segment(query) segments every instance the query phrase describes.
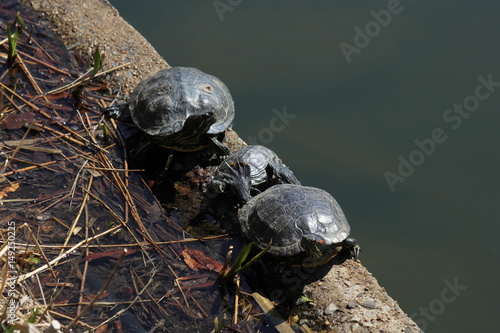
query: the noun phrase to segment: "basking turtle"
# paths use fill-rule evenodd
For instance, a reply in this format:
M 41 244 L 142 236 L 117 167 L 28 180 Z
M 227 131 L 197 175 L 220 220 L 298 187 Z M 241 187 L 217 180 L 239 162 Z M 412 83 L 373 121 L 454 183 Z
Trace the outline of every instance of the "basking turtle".
M 233 192 L 239 197 L 241 201 L 246 202 L 254 195 L 271 186 L 277 184 L 287 183 L 300 185 L 300 183 L 293 173 L 272 150 L 260 145 L 250 145 L 242 148 L 228 156 L 220 165 L 208 190 L 211 195 L 224 192 L 228 189 Z
M 230 150 L 217 140 L 216 136 L 226 130 L 231 124 L 234 118 L 234 103 L 228 89 L 222 81 L 215 77 L 194 68 L 182 67 L 174 67 L 167 69 L 161 70 L 154 75 L 140 82 L 134 90 L 128 103 L 105 109 L 105 113 L 109 116 L 124 120 L 130 119 L 136 127 L 151 137 L 151 141 L 161 146 L 182 151 L 194 151 L 202 148 L 210 144 L 214 144 L 220 154 L 228 155 Z
M 359 247 L 355 239 L 349 237 L 350 227 L 342 210 L 334 198 L 327 192 L 318 188 L 287 184 L 274 186 L 249 200 L 241 209 L 239 213 L 239 220 L 243 234 L 258 247 L 264 250 L 269 244 L 268 253 L 277 256 L 296 256 L 303 259 L 302 264 L 321 264 L 332 258 L 338 251 L 337 247 L 347 247 L 351 249 L 352 257 L 357 260 L 359 253 Z

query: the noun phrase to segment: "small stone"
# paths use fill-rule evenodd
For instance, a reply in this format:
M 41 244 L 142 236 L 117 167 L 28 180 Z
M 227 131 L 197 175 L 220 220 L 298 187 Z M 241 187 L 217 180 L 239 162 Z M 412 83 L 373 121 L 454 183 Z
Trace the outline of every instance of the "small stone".
M 291 322 L 297 323 L 299 320 L 299 316 L 297 315 L 293 315 L 295 316 L 290 317 Z
M 347 304 L 347 308 L 349 309 L 353 309 L 357 307 L 357 303 L 355 301 L 351 301 Z
M 353 322 L 358 322 L 360 321 L 360 317 L 356 315 L 354 316 L 349 320 Z
M 332 324 L 327 320 L 325 320 L 325 322 L 324 320 L 322 324 L 325 326 L 328 326 Z
M 375 301 L 373 300 L 367 300 L 362 303 L 361 302 L 361 306 L 366 307 L 364 308 L 375 309 L 377 308 L 377 305 Z
M 324 314 L 329 315 L 331 315 L 335 313 L 338 309 L 338 307 L 332 302 L 325 308 L 324 313 Z

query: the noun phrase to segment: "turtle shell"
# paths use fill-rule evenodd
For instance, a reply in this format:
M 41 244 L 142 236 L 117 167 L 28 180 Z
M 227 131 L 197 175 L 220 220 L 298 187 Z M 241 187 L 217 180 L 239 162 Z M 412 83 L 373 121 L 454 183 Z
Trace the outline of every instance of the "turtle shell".
M 262 250 L 272 241 L 272 245 L 268 249 L 268 253 L 279 256 L 293 256 L 305 251 L 301 245 L 302 235 L 311 234 L 320 236 L 325 240 L 326 246 L 342 242 L 347 238 L 350 232 L 350 227 L 342 210 L 335 199 L 327 192 L 318 188 L 289 184 L 283 184 L 274 186 L 249 200 L 241 209 L 239 213 L 239 220 L 243 234 Z
M 223 132 L 232 122 L 234 118 L 234 103 L 228 89 L 224 83 L 214 76 L 205 73 L 195 68 L 183 67 L 173 67 L 168 69 L 161 70 L 154 75 L 142 81 L 133 91 L 129 105 L 130 115 L 135 125 L 149 135 L 166 137 L 182 130 L 187 119 L 192 116 L 212 115 L 215 120 L 205 133 L 216 134 Z
M 293 174 L 282 162 L 275 152 L 261 145 L 248 145 L 233 153 L 221 163 L 214 178 L 230 182 L 231 180 L 226 178 L 231 174 L 231 170 L 235 164 L 240 163 L 247 165 L 249 168 L 249 174 L 251 185 L 254 186 L 261 184 L 268 180 L 268 166 L 279 176 L 286 173 L 287 177 L 283 180 L 292 183 L 300 183 Z

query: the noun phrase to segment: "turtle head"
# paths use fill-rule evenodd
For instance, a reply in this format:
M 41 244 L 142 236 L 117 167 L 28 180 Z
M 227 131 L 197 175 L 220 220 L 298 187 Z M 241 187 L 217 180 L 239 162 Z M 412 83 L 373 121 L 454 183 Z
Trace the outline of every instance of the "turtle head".
M 210 198 L 213 198 L 220 194 L 225 192 L 226 188 L 226 184 L 225 182 L 218 179 L 213 179 L 213 180 L 207 187 L 206 195 Z
M 189 135 L 195 134 L 199 136 L 203 134 L 207 133 L 210 128 L 216 121 L 216 115 L 212 112 L 206 112 L 206 113 L 190 115 L 185 121 L 182 128 L 183 132 L 189 133 Z
M 300 244 L 309 257 L 317 258 L 322 256 L 327 247 L 326 242 L 324 238 L 316 234 L 306 234 L 302 236 Z
M 332 246 L 337 247 L 343 247 L 350 250 L 351 256 L 354 260 L 358 259 L 361 249 L 357 242 L 355 238 L 347 238 L 343 241 L 339 243 L 328 245 L 323 237 L 315 234 L 307 234 L 302 236 L 301 243 L 302 248 L 305 250 L 309 257 L 318 258 L 327 252 L 327 248 Z
M 355 238 L 347 238 L 339 245 L 341 245 L 346 248 L 347 248 L 351 251 L 351 255 L 354 260 L 357 260 L 361 251 L 361 247 L 358 244 Z

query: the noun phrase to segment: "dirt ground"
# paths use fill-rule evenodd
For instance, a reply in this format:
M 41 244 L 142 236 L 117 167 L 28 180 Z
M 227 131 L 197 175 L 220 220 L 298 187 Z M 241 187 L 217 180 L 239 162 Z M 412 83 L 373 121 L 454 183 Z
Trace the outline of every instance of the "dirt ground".
M 86 58 L 91 60 L 91 55 L 97 46 L 106 53 L 105 69 L 126 63 L 131 63 L 126 69 L 112 73 L 109 82 L 115 90 L 122 96 L 130 92 L 140 80 L 169 65 L 137 31 L 119 16 L 118 11 L 104 0 L 31 0 L 33 7 L 52 23 L 52 28 L 63 40 L 69 48 L 74 48 Z M 402 311 L 397 302 L 390 297 L 361 262 L 348 259 L 335 266 L 321 279 L 304 287 L 304 295 L 315 302 L 306 302 L 295 309 L 290 319 L 302 326 L 304 332 L 309 332 L 308 327 L 318 332 L 421 332 L 416 324 Z M 233 151 L 244 144 L 234 131 L 227 133 L 226 142 Z

